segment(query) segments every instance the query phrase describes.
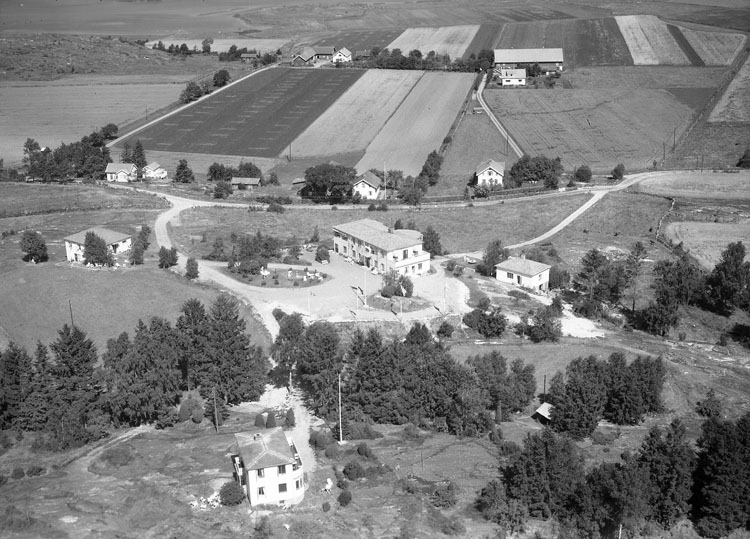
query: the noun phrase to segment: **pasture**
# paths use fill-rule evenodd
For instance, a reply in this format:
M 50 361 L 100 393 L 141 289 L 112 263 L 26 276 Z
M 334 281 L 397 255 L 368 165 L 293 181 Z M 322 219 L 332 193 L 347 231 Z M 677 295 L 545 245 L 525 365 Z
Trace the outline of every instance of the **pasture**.
M 742 66 L 728 86 L 709 116 L 709 122 L 750 122 L 750 56 L 745 61 Z
M 479 29 L 479 25 L 463 25 L 459 26 L 409 28 L 387 46 L 388 50 L 400 49 L 405 56 L 412 50 L 420 50 L 424 56 L 432 50 L 439 55 L 448 55 L 452 59 L 462 57 L 473 40 Z
M 397 70 L 377 70 L 367 71 L 330 107 L 309 126 L 292 144 L 294 157 L 321 156 L 359 151 L 364 151 L 424 74 L 422 71 Z
M 747 243 L 750 236 L 750 219 L 745 219 L 734 223 L 723 223 L 684 221 L 668 223 L 664 230 L 664 236 L 675 244 L 682 243 L 684 247 L 695 260 L 706 270 L 711 270 L 720 259 L 721 252 L 726 249 L 729 243 L 740 241 Z
M 291 68 L 272 68 L 260 72 L 218 93 L 187 107 L 128 138 L 118 141 L 118 145 L 139 139 L 146 150 L 171 151 L 205 154 L 221 154 L 251 157 L 274 157 L 285 151 L 289 144 L 348 89 L 365 71 L 352 69 L 334 70 Z
M 587 163 L 595 173 L 608 173 L 616 163 L 623 163 L 627 170 L 644 169 L 651 165 L 653 160 L 661 158 L 665 144 L 672 142 L 674 128 L 678 137 L 689 124 L 693 111 L 667 91 L 632 88 L 612 88 L 607 90 L 507 91 L 501 90 L 485 91 L 485 99 L 524 151 L 532 155 L 544 154 L 550 157 L 560 157 L 567 170 Z
M 356 165 L 357 170 L 364 171 L 373 168 L 383 168 L 401 170 L 407 175 L 418 175 L 428 154 L 432 151 L 438 149 L 455 119 L 475 80 L 475 75 L 470 73 L 454 73 L 426 72 L 369 145 L 364 156 Z
M 398 218 L 405 223 L 413 219 L 420 231 L 431 225 L 440 235 L 443 248 L 452 253 L 477 251 L 485 248 L 491 240 L 500 239 L 507 245 L 531 239 L 547 231 L 583 204 L 590 196 L 582 192 L 569 195 L 553 196 L 531 199 L 518 199 L 470 208 L 464 207 L 426 207 L 420 210 L 409 208 L 392 209 L 385 212 L 368 212 L 365 208 L 329 210 L 322 208 L 301 209 L 291 208 L 281 214 L 221 208 L 195 208 L 182 213 L 178 222 L 171 223 L 175 241 L 183 245 L 190 255 L 204 257 L 210 252 L 213 241 L 218 236 L 223 237 L 227 246 L 232 232 L 253 234 L 257 231 L 290 240 L 305 241 L 317 226 L 321 241 L 331 240 L 333 225 L 365 218 L 375 219 L 391 227 Z M 206 242 L 192 242 L 191 238 L 205 235 Z
M 605 65 L 632 65 L 633 61 L 625 41 L 613 18 L 601 18 L 599 19 L 574 19 L 528 22 L 524 23 L 509 23 L 504 26 L 497 41 L 496 48 L 563 48 L 566 67 Z
M 364 29 L 355 31 L 342 31 L 319 39 L 312 44 L 315 46 L 334 46 L 338 48 L 346 47 L 354 54 L 359 50 L 369 50 L 375 47 L 384 48 L 401 34 L 401 30 L 368 30 Z
M 692 65 L 690 61 L 670 32 L 666 24 L 653 15 L 627 15 L 614 17 L 629 49 L 635 65 Z
M 5 160 L 6 165 L 20 164 L 23 157 L 23 145 L 27 138 L 34 138 L 41 146 L 58 147 L 62 142 L 69 143 L 75 141 L 109 123 L 120 125 L 126 124 L 173 103 L 177 102 L 182 86 L 173 83 L 99 84 L 80 85 L 72 83 L 67 85 L 57 84 L 46 86 L 0 86 L 0 123 L 3 127 L 0 131 L 0 154 Z M 46 106 L 62 102 L 65 106 Z
M 750 200 L 750 172 L 746 171 L 734 174 L 707 171 L 701 174 L 697 172 L 683 172 L 668 176 L 661 176 L 645 180 L 637 184 L 633 189 L 642 192 L 664 196 L 679 198 L 703 199 L 738 200 Z

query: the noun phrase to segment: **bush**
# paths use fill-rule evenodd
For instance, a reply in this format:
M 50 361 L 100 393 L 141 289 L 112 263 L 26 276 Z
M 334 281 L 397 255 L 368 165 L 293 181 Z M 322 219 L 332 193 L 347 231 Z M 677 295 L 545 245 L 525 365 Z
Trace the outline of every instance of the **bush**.
M 592 171 L 588 165 L 583 165 L 577 168 L 574 175 L 575 180 L 579 182 L 587 183 L 591 181 L 592 175 Z
M 515 454 L 520 453 L 521 449 L 515 442 L 511 441 L 502 440 L 497 444 L 498 450 L 500 456 L 510 456 Z
M 451 480 L 447 484 L 438 486 L 432 494 L 431 500 L 434 506 L 440 508 L 449 508 L 455 506 L 457 502 L 457 490 L 455 485 Z
M 294 412 L 292 408 L 289 408 L 286 413 L 285 422 L 285 426 L 289 428 L 291 428 L 295 426 L 296 425 L 296 421 Z
M 330 255 L 327 247 L 323 245 L 319 245 L 316 250 L 315 260 L 316 262 L 329 261 L 330 259 Z
M 351 503 L 352 499 L 352 495 L 350 491 L 348 490 L 343 490 L 338 497 L 338 501 L 341 506 L 344 507 L 348 506 Z
M 330 433 L 321 431 L 312 431 L 309 441 L 312 446 L 317 449 L 324 450 L 333 442 L 333 440 Z
M 134 460 L 134 456 L 131 448 L 127 445 L 119 445 L 108 449 L 103 452 L 100 458 L 100 460 L 109 465 L 115 467 L 126 466 Z
M 383 437 L 383 435 L 372 427 L 369 423 L 357 422 L 344 422 L 344 432 L 347 438 L 354 439 L 375 439 Z
M 451 338 L 454 331 L 454 326 L 447 321 L 443 321 L 438 329 L 437 333 L 438 337 L 445 338 Z
M 198 263 L 196 259 L 192 257 L 189 257 L 186 263 L 186 272 L 185 276 L 191 280 L 198 278 L 199 274 L 199 268 Z
M 451 259 L 446 262 L 446 267 L 445 265 L 446 270 L 450 272 L 454 271 L 455 267 L 456 267 L 457 263 L 455 259 Z
M 344 468 L 343 473 L 349 481 L 353 481 L 365 476 L 365 471 L 361 464 L 357 461 L 349 461 Z
M 173 427 L 177 421 L 177 414 L 173 410 L 170 409 L 166 410 L 162 410 L 159 414 L 156 420 L 154 425 L 157 430 Z
M 377 209 L 376 205 L 374 203 L 370 203 L 367 208 L 368 211 L 376 211 Z
M 508 295 L 517 299 L 522 300 L 529 300 L 530 298 L 529 294 L 519 290 L 512 290 L 508 292 Z
M 255 423 L 254 423 L 256 427 L 265 428 L 266 426 L 266 419 L 263 414 L 257 414 L 255 419 Z
M 275 415 L 273 411 L 268 412 L 268 418 L 267 418 L 265 427 L 268 428 L 275 428 L 277 425 Z
M 178 422 L 185 422 L 190 419 L 194 409 L 198 407 L 202 408 L 193 398 L 188 398 L 181 402 L 179 409 L 178 416 Z
M 326 448 L 324 453 L 327 458 L 331 459 L 335 459 L 339 457 L 340 453 L 340 449 L 337 443 L 335 442 L 329 444 Z
M 273 203 L 269 204 L 266 211 L 268 212 L 277 213 L 284 213 L 285 209 L 282 205 L 275 202 L 271 202 Z
M 13 469 L 11 476 L 14 480 L 17 480 L 22 478 L 26 475 L 24 469 L 20 467 L 17 467 Z
M 614 167 L 611 174 L 614 180 L 620 180 L 624 177 L 625 169 L 624 165 L 621 163 Z
M 0 475 L 0 486 L 2 486 L 8 482 L 8 477 L 4 475 Z
M 235 481 L 229 481 L 222 486 L 219 493 L 221 504 L 227 506 L 233 506 L 241 504 L 245 498 L 245 494 L 241 486 Z
M 331 507 L 330 503 L 329 502 L 325 502 L 322 504 L 322 508 L 323 512 L 327 512 L 330 511 Z
M 453 514 L 449 519 L 441 528 L 441 532 L 446 535 L 452 536 L 457 535 L 462 535 L 466 532 L 466 528 L 463 522 L 459 516 Z
M 357 448 L 357 453 L 362 456 L 368 459 L 373 459 L 375 458 L 374 454 L 371 449 L 366 442 L 361 442 Z
M 39 476 L 45 473 L 46 472 L 46 468 L 41 466 L 35 465 L 28 467 L 25 474 L 29 477 L 34 477 Z

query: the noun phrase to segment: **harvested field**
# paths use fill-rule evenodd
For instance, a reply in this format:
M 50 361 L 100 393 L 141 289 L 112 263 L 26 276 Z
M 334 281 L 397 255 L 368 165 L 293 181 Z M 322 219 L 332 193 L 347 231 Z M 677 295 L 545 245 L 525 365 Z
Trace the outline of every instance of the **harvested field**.
M 135 139 L 140 139 L 146 150 L 233 155 L 249 157 L 276 157 L 303 131 L 365 72 L 356 69 L 334 70 L 292 68 L 272 68 L 260 72 L 224 90 L 196 103 L 118 143 L 122 145 L 126 140 L 132 144 Z
M 750 32 L 750 12 L 747 8 L 743 9 L 733 9 L 729 6 L 722 8 L 713 5 L 710 9 L 691 11 L 693 12 L 682 12 L 672 17 L 678 20 L 692 22 L 704 25 L 735 29 L 745 32 Z
M 467 60 L 471 54 L 477 55 L 481 50 L 486 49 L 492 50 L 494 48 L 500 33 L 502 29 L 502 25 L 498 24 L 482 24 L 464 53 L 463 59 Z
M 729 85 L 709 116 L 709 122 L 750 122 L 750 57 L 748 57 L 739 71 Z
M 294 156 L 321 156 L 365 150 L 423 75 L 422 71 L 394 70 L 369 70 L 358 80 L 330 107 L 301 134 L 292 144 Z
M 670 176 L 661 176 L 642 181 L 633 188 L 638 191 L 664 196 L 684 198 L 733 200 L 750 200 L 750 170 L 734 174 L 709 172 L 701 174 L 694 172 L 676 173 Z
M 254 234 L 258 230 L 266 234 L 280 235 L 284 238 L 306 238 L 318 226 L 321 241 L 332 240 L 332 227 L 340 223 L 365 218 L 378 220 L 390 226 L 398 219 L 405 221 L 414 220 L 421 231 L 431 225 L 440 234 L 442 246 L 450 252 L 468 252 L 483 249 L 493 239 L 501 238 L 504 244 L 511 244 L 530 239 L 550 229 L 588 200 L 589 194 L 577 193 L 571 195 L 509 200 L 502 204 L 496 204 L 466 208 L 440 207 L 417 209 L 392 209 L 386 212 L 368 212 L 364 209 L 340 209 L 336 211 L 329 211 L 317 208 L 309 209 L 290 208 L 283 214 L 219 208 L 198 208 L 181 213 L 180 223 L 174 223 L 172 228 L 176 242 L 191 248 L 190 237 L 206 235 L 208 240 L 191 246 L 196 256 L 204 256 L 210 252 L 212 241 L 218 236 L 224 237 L 228 246 L 231 232 Z M 524 227 L 516 226 L 523 220 Z
M 23 145 L 28 137 L 33 138 L 43 146 L 56 147 L 62 142 L 73 142 L 109 123 L 125 124 L 177 101 L 182 87 L 172 83 L 168 84 L 122 84 L 83 86 L 78 85 L 42 87 L 0 87 L 0 124 L 3 128 L 0 132 L 0 154 L 5 159 L 6 165 L 19 164 L 23 156 Z M 53 103 L 64 103 L 64 106 L 44 106 Z
M 667 24 L 667 29 L 690 62 L 693 66 L 704 67 L 706 64 L 684 35 L 680 28 L 671 24 Z
M 365 154 L 356 167 L 359 171 L 383 167 L 384 163 L 387 168 L 401 170 L 407 175 L 417 175 L 429 153 L 439 148 L 456 117 L 475 80 L 474 73 L 452 73 L 426 72 L 368 147 Z
M 464 25 L 458 26 L 415 28 L 409 28 L 387 46 L 389 50 L 400 49 L 404 55 L 415 49 L 420 50 L 424 55 L 433 50 L 438 54 L 448 54 L 452 59 L 462 57 L 479 30 L 479 25 Z
M 369 50 L 375 47 L 385 47 L 401 34 L 401 30 L 361 30 L 357 31 L 344 31 L 319 39 L 312 44 L 315 46 L 335 46 L 339 48 L 344 47 L 350 50 L 353 54 L 360 50 Z
M 662 158 L 663 143 L 672 142 L 674 128 L 679 136 L 685 130 L 694 112 L 666 91 L 628 88 L 612 88 L 607 90 L 503 91 L 485 91 L 485 99 L 524 151 L 532 155 L 541 154 L 562 159 L 565 167 L 571 169 L 584 163 L 589 165 L 595 173 L 608 173 L 616 163 L 623 163 L 628 170 L 648 168 L 654 159 Z
M 692 108 L 694 111 L 701 111 L 705 108 L 709 101 L 716 92 L 716 88 L 668 88 L 666 89 L 681 102 Z
M 566 67 L 601 65 L 632 65 L 633 61 L 625 41 L 615 21 L 611 18 L 543 21 L 505 25 L 498 40 L 497 48 L 550 48 L 563 47 Z
M 671 240 L 676 244 L 682 242 L 689 253 L 704 269 L 711 270 L 720 259 L 721 252 L 726 249 L 729 243 L 740 241 L 747 242 L 750 237 L 750 218 L 737 223 L 690 222 L 672 222 L 667 225 L 664 230 L 665 237 Z
M 213 40 L 211 47 L 211 52 L 227 52 L 233 44 L 239 49 L 244 48 L 257 51 L 259 53 L 274 53 L 289 43 L 288 39 L 229 38 L 218 38 Z M 158 38 L 147 42 L 144 46 L 150 49 L 160 41 L 168 48 L 172 44 L 178 47 L 184 43 L 191 50 L 195 50 L 202 51 L 202 45 L 203 39 L 181 39 L 178 37 L 169 36 L 162 38 Z
M 577 89 L 636 88 L 661 89 L 684 88 L 716 88 L 727 68 L 713 67 L 700 68 L 691 66 L 661 66 L 657 69 L 647 66 L 632 66 L 626 67 L 612 66 L 610 67 L 584 67 L 565 72 L 564 77 Z
M 629 15 L 614 17 L 629 49 L 635 65 L 689 65 L 692 64 L 669 31 L 666 24 L 653 15 Z
M 706 65 L 715 65 L 726 66 L 730 65 L 742 49 L 748 38 L 741 34 L 721 32 L 710 32 L 697 30 L 686 28 L 681 28 L 681 32 Z

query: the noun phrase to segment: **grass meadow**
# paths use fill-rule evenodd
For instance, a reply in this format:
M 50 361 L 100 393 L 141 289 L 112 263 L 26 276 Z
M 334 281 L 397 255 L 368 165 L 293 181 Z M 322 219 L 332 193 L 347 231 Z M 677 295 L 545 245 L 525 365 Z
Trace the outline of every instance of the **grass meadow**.
M 725 223 L 684 221 L 680 222 L 671 222 L 665 227 L 664 236 L 676 244 L 682 243 L 684 247 L 697 262 L 705 269 L 710 271 L 720 259 L 721 254 L 726 248 L 729 243 L 741 241 L 747 244 L 750 237 L 750 219 L 743 219 L 737 222 Z M 750 259 L 746 255 L 746 260 Z
M 185 246 L 185 250 L 192 255 L 200 257 L 207 255 L 211 250 L 214 239 L 219 235 L 228 246 L 231 232 L 253 234 L 257 231 L 287 239 L 294 237 L 299 241 L 306 241 L 317 226 L 321 241 L 331 240 L 333 225 L 365 218 L 374 219 L 391 226 L 400 218 L 404 223 L 412 219 L 421 231 L 430 225 L 440 234 L 442 246 L 451 253 L 476 251 L 484 248 L 491 240 L 500 239 L 507 245 L 533 238 L 553 227 L 587 200 L 587 193 L 536 199 L 515 199 L 496 204 L 472 207 L 436 207 L 432 209 L 392 209 L 385 212 L 369 212 L 364 208 L 331 210 L 322 208 L 300 209 L 289 209 L 282 214 L 220 208 L 195 208 L 182 213 L 178 223 L 172 223 L 172 231 L 176 242 Z M 193 241 L 194 237 L 203 239 L 205 234 L 206 241 Z

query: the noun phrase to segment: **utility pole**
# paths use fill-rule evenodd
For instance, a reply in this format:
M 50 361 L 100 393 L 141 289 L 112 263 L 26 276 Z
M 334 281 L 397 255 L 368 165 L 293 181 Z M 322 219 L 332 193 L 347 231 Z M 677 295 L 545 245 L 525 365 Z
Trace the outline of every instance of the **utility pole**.
M 215 387 L 213 387 L 212 390 L 212 394 L 214 413 L 214 417 L 215 429 L 217 433 L 219 428 L 218 409 L 216 403 Z
M 666 144 L 667 143 L 663 142 L 663 162 L 665 162 L 666 158 Z
M 341 374 L 339 371 L 338 376 L 338 396 L 339 418 L 339 444 L 343 444 L 343 433 L 342 414 L 341 391 Z
M 74 323 L 72 307 L 71 301 L 69 298 L 69 307 L 71 324 L 71 328 L 74 327 Z

